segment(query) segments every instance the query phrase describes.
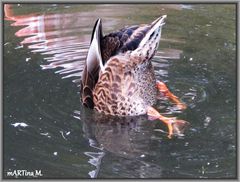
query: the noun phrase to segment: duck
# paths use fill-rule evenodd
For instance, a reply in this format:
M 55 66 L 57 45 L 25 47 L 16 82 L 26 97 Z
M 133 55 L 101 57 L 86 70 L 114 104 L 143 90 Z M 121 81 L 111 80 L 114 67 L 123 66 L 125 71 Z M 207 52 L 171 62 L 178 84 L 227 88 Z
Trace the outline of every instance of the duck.
M 166 124 L 168 131 L 168 138 L 172 138 L 172 136 L 182 134 L 185 129 L 189 124 L 187 121 L 178 119 L 175 117 L 168 117 L 164 116 L 154 108 L 154 104 L 156 104 L 158 94 L 162 94 L 173 102 L 174 102 L 179 109 L 184 110 L 187 106 L 182 102 L 168 88 L 165 83 L 156 79 L 154 72 L 154 68 L 151 61 L 158 49 L 161 36 L 162 28 L 168 15 L 163 15 L 154 20 L 152 23 L 146 24 L 127 26 L 119 30 L 103 35 L 102 26 L 102 21 L 100 18 L 96 20 L 92 33 L 89 50 L 88 51 L 84 68 L 82 73 L 80 94 L 82 104 L 86 107 L 97 111 L 106 115 L 118 116 L 122 117 L 129 116 L 134 116 L 147 115 L 150 120 L 159 120 Z

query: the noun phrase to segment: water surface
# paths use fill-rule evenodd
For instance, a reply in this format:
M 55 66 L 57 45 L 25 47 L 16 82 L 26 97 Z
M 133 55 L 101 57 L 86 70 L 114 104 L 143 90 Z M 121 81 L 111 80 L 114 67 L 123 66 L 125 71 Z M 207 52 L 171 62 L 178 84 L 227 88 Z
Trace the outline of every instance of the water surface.
M 29 171 L 42 170 L 43 178 L 236 178 L 236 172 L 236 6 L 229 4 L 145 4 L 141 5 L 129 4 L 29 4 L 4 5 L 4 83 L 4 174 L 5 178 L 14 178 L 7 176 L 7 172 L 19 169 L 25 169 Z M 162 98 L 158 101 L 157 109 L 166 116 L 174 116 L 188 121 L 192 124 L 183 136 L 168 140 L 165 126 L 158 121 L 149 121 L 146 116 L 124 118 L 108 117 L 82 107 L 80 103 L 79 82 L 90 40 L 92 28 L 96 19 L 100 17 L 103 22 L 103 31 L 107 33 L 121 28 L 127 25 L 149 23 L 162 14 L 168 14 L 167 22 L 162 31 L 162 37 L 159 49 L 153 61 L 157 78 L 167 83 L 168 87 L 189 107 L 184 111 L 178 111 L 171 102 Z

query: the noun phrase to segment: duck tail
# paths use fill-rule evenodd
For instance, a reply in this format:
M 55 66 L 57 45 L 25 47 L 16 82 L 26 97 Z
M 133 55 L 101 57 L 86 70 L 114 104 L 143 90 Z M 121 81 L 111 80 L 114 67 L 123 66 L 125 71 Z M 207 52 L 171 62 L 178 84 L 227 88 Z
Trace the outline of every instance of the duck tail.
M 92 108 L 94 107 L 93 98 L 93 93 L 92 93 L 98 79 L 98 77 L 100 69 L 103 69 L 103 64 L 101 55 L 101 51 L 100 42 L 102 37 L 102 32 L 101 19 L 98 19 L 95 24 L 94 28 L 93 29 L 91 41 L 87 56 L 86 61 L 85 67 L 82 73 L 81 82 L 81 91 L 80 89 L 82 102 L 86 107 Z
M 161 33 L 162 27 L 165 23 L 165 18 L 166 20 L 167 15 L 163 15 L 151 23 L 151 27 L 148 31 L 145 36 L 141 41 L 137 49 L 135 49 L 132 53 L 133 55 L 137 55 L 143 57 L 145 61 L 146 60 L 149 60 L 154 56 L 155 52 L 158 48 L 161 36 Z

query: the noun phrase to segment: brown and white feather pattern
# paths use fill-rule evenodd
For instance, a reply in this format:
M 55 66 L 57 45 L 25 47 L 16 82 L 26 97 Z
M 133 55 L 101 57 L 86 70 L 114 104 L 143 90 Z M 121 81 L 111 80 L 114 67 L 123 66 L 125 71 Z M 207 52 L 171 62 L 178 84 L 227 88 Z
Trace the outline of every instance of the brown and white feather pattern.
M 154 104 L 156 99 L 157 91 L 155 87 L 156 80 L 151 62 L 146 62 L 139 64 L 143 60 L 135 57 L 127 56 L 123 56 L 119 55 L 121 56 L 116 56 L 110 59 L 107 63 L 104 71 L 100 72 L 99 80 L 95 87 L 94 91 L 93 98 L 95 105 L 95 109 L 100 112 L 104 112 L 105 114 L 118 115 L 138 115 L 145 114 L 147 106 Z

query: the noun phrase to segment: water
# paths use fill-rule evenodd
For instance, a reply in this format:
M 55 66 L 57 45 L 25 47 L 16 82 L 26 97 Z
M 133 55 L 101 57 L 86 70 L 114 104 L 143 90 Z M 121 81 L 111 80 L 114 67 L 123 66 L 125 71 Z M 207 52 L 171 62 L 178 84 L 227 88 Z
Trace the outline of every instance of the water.
M 4 177 L 13 179 L 17 176 L 7 176 L 7 172 L 22 169 L 30 171 L 41 170 L 42 174 L 41 178 L 236 178 L 236 172 L 236 6 L 225 4 L 170 4 L 129 5 L 105 4 L 92 5 L 86 4 L 16 4 L 12 6 L 5 6 L 4 35 L 4 116 Z M 168 15 L 167 22 L 163 29 L 159 50 L 153 60 L 157 77 L 168 84 L 169 88 L 189 106 L 186 111 L 178 111 L 171 102 L 162 98 L 158 101 L 157 109 L 167 116 L 175 116 L 188 121 L 192 124 L 183 136 L 168 140 L 165 126 L 157 121 L 149 121 L 146 116 L 124 118 L 108 117 L 82 107 L 80 103 L 79 82 L 90 40 L 92 28 L 96 19 L 100 17 L 103 19 L 103 29 L 105 33 L 130 25 L 150 22 L 163 13 Z M 18 178 L 29 178 L 26 176 L 18 176 Z

